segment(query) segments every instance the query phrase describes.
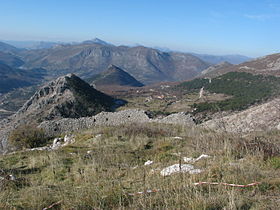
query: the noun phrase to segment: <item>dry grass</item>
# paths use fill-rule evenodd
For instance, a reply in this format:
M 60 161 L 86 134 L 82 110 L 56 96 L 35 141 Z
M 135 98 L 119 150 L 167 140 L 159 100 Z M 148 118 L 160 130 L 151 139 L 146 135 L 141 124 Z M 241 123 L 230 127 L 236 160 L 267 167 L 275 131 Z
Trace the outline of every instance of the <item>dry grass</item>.
M 112 127 L 100 127 L 78 133 L 75 143 L 56 151 L 49 152 L 43 151 L 23 152 L 0 157 L 0 166 L 6 174 L 14 174 L 19 181 L 10 181 L 0 192 L 0 209 L 41 209 L 58 201 L 63 201 L 54 208 L 61 209 L 279 209 L 280 178 L 280 159 L 278 153 L 266 156 L 264 147 L 270 148 L 272 143 L 277 144 L 278 133 L 258 134 L 244 138 L 235 135 L 216 133 L 211 131 L 166 125 L 147 124 Z M 160 176 L 159 171 L 165 167 L 182 161 L 182 157 L 196 157 L 203 153 L 210 155 L 212 158 L 201 160 L 194 164 L 196 168 L 204 169 L 204 173 L 193 175 L 181 174 L 165 177 Z M 199 181 L 222 182 L 242 184 L 251 183 L 257 181 L 263 183 L 257 186 L 245 188 L 235 188 L 223 186 L 195 186 L 191 183 Z M 147 189 L 161 189 L 156 193 L 133 196 L 127 194 Z M 154 164 L 144 167 L 144 161 L 153 160 Z M 255 141 L 256 137 L 261 137 L 261 144 L 250 144 Z M 183 139 L 174 139 L 178 135 Z M 100 133 L 102 137 L 95 137 Z

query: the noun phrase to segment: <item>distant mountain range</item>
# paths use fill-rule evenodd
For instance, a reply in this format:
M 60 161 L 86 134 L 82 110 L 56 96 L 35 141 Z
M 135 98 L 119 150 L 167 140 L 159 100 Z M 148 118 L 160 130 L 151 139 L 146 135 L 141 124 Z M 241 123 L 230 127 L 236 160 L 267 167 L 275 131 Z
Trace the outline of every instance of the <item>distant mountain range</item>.
M 110 65 L 107 70 L 99 74 L 93 76 L 92 78 L 88 79 L 88 83 L 89 82 L 95 86 L 99 87 L 102 86 L 121 86 L 138 87 L 145 86 L 140 82 L 136 80 L 136 79 L 126 72 L 120 68 L 114 65 Z
M 11 75 L 18 71 L 22 74 L 17 74 L 16 78 L 20 80 L 19 76 L 32 71 L 25 71 L 32 69 L 45 69 L 44 78 L 40 75 L 40 80 L 44 79 L 50 80 L 69 73 L 74 73 L 84 79 L 88 80 L 105 71 L 109 65 L 114 65 L 122 69 L 140 83 L 147 85 L 152 83 L 189 80 L 198 76 L 204 71 L 204 73 L 210 71 L 219 75 L 224 71 L 240 71 L 240 68 L 250 68 L 250 62 L 255 62 L 255 60 L 246 62 L 245 64 L 241 64 L 230 66 L 230 63 L 238 63 L 250 59 L 245 56 L 236 55 L 220 56 L 194 54 L 175 52 L 163 52 L 156 49 L 140 46 L 133 47 L 123 46 L 115 46 L 102 40 L 97 38 L 85 41 L 81 43 L 64 44 L 53 42 L 40 42 L 36 49 L 20 49 L 0 41 L 0 62 L 15 70 L 5 73 Z M 21 85 L 11 85 L 16 83 L 9 83 L 10 87 L 1 91 L 6 91 L 23 85 L 33 84 L 28 77 L 22 77 Z M 223 60 L 223 65 L 216 63 Z M 247 67 L 241 66 L 246 64 L 249 63 Z M 4 69 L 9 69 L 2 67 L 2 74 Z
M 189 79 L 193 78 L 206 68 L 209 67 L 209 64 L 190 54 L 182 53 L 167 53 L 145 47 L 131 47 L 121 46 L 117 47 L 112 45 L 91 43 L 86 42 L 86 43 L 71 45 L 59 45 L 50 49 L 32 50 L 21 52 L 20 55 L 25 62 L 22 68 L 44 68 L 54 77 L 69 73 L 75 73 L 85 79 L 102 72 L 111 64 L 115 65 L 123 69 L 142 83 L 148 84 L 165 81 L 175 81 Z
M 215 55 L 201 54 L 191 53 L 195 56 L 206 62 L 210 63 L 211 64 L 217 64 L 223 62 L 227 62 L 233 64 L 239 64 L 254 59 L 246 56 L 240 55 L 220 55 L 222 56 Z
M 33 50 L 40 49 L 46 49 L 54 47 L 58 45 L 65 44 L 79 44 L 79 42 L 60 42 L 42 41 L 19 41 L 7 40 L 3 41 L 2 42 L 2 43 L 7 44 L 16 48 L 23 49 Z M 80 43 L 90 44 L 94 44 L 92 43 L 107 45 L 113 45 L 109 43 L 97 38 L 93 38 L 95 39 L 87 40 Z M 1 43 L 0 41 L 0 45 L 1 47 Z
M 106 46 L 111 45 L 111 46 L 114 44 L 109 43 L 98 38 L 94 38 L 94 39 L 83 41 L 82 44 L 95 44 L 108 45 Z
M 57 45 L 65 43 L 63 42 L 59 42 L 41 41 L 2 41 L 5 43 L 15 47 L 19 49 L 25 49 L 29 50 L 40 49 L 46 49 L 51 48 Z

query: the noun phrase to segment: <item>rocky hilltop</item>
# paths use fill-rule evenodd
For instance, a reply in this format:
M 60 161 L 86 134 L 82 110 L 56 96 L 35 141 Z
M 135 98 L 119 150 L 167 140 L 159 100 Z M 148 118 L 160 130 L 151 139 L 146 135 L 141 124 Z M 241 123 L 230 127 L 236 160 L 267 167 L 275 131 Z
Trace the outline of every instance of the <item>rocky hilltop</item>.
M 69 74 L 48 83 L 41 88 L 23 105 L 23 107 L 12 116 L 7 119 L 0 121 L 0 140 L 3 146 L 2 151 L 7 147 L 7 138 L 10 131 L 19 126 L 25 124 L 37 124 L 45 120 L 51 120 L 65 118 L 75 118 L 91 116 L 103 111 L 111 111 L 115 104 L 113 98 L 97 90 L 81 79 L 73 74 Z
M 145 86 L 140 82 L 138 81 L 128 73 L 123 70 L 120 68 L 114 65 L 110 65 L 106 71 L 94 76 L 88 80 L 90 83 L 96 86 L 121 86 L 138 87 Z
M 78 77 L 73 74 L 69 74 L 50 82 L 44 86 L 31 97 L 16 114 L 15 117 L 17 119 L 26 118 L 30 115 L 30 118 L 40 120 L 38 121 L 62 118 L 75 118 L 89 116 L 96 114 L 102 111 L 107 111 L 111 110 L 114 104 L 114 100 L 109 96 L 95 89 L 87 83 L 82 80 Z

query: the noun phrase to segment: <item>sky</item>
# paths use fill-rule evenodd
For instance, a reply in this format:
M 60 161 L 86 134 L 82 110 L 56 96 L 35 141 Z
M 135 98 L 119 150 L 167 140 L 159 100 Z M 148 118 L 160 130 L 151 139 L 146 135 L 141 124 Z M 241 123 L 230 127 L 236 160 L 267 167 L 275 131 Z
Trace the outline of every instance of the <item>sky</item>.
M 255 57 L 280 52 L 280 0 L 0 0 L 0 40 L 29 40 L 60 41 L 64 42 L 88 40 L 97 37 L 103 40 L 119 45 L 132 45 L 139 44 L 152 47 L 165 47 L 177 51 L 203 53 L 220 55 L 225 54 L 240 54 Z

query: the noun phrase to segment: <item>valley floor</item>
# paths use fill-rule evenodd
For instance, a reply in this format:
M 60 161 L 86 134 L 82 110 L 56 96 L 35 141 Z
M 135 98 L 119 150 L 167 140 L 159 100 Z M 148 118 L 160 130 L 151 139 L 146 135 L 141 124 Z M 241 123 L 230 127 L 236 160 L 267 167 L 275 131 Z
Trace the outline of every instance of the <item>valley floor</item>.
M 280 209 L 280 162 L 279 131 L 264 133 L 254 133 L 243 137 L 226 133 L 218 133 L 197 128 L 157 124 L 137 124 L 112 127 L 97 127 L 75 133 L 75 143 L 69 145 L 53 151 L 24 151 L 13 153 L 0 157 L 0 209 L 42 209 L 53 205 L 53 209 Z M 178 163 L 182 171 L 165 177 L 161 172 L 164 168 Z M 254 186 L 240 187 L 204 184 L 193 185 L 198 182 L 208 182 L 231 183 L 244 185 L 255 182 Z M 197 169 L 195 173 L 182 173 L 186 163 Z M 200 156 L 202 154 L 210 156 L 196 161 L 192 159 Z M 140 194 L 136 192 L 148 192 Z

